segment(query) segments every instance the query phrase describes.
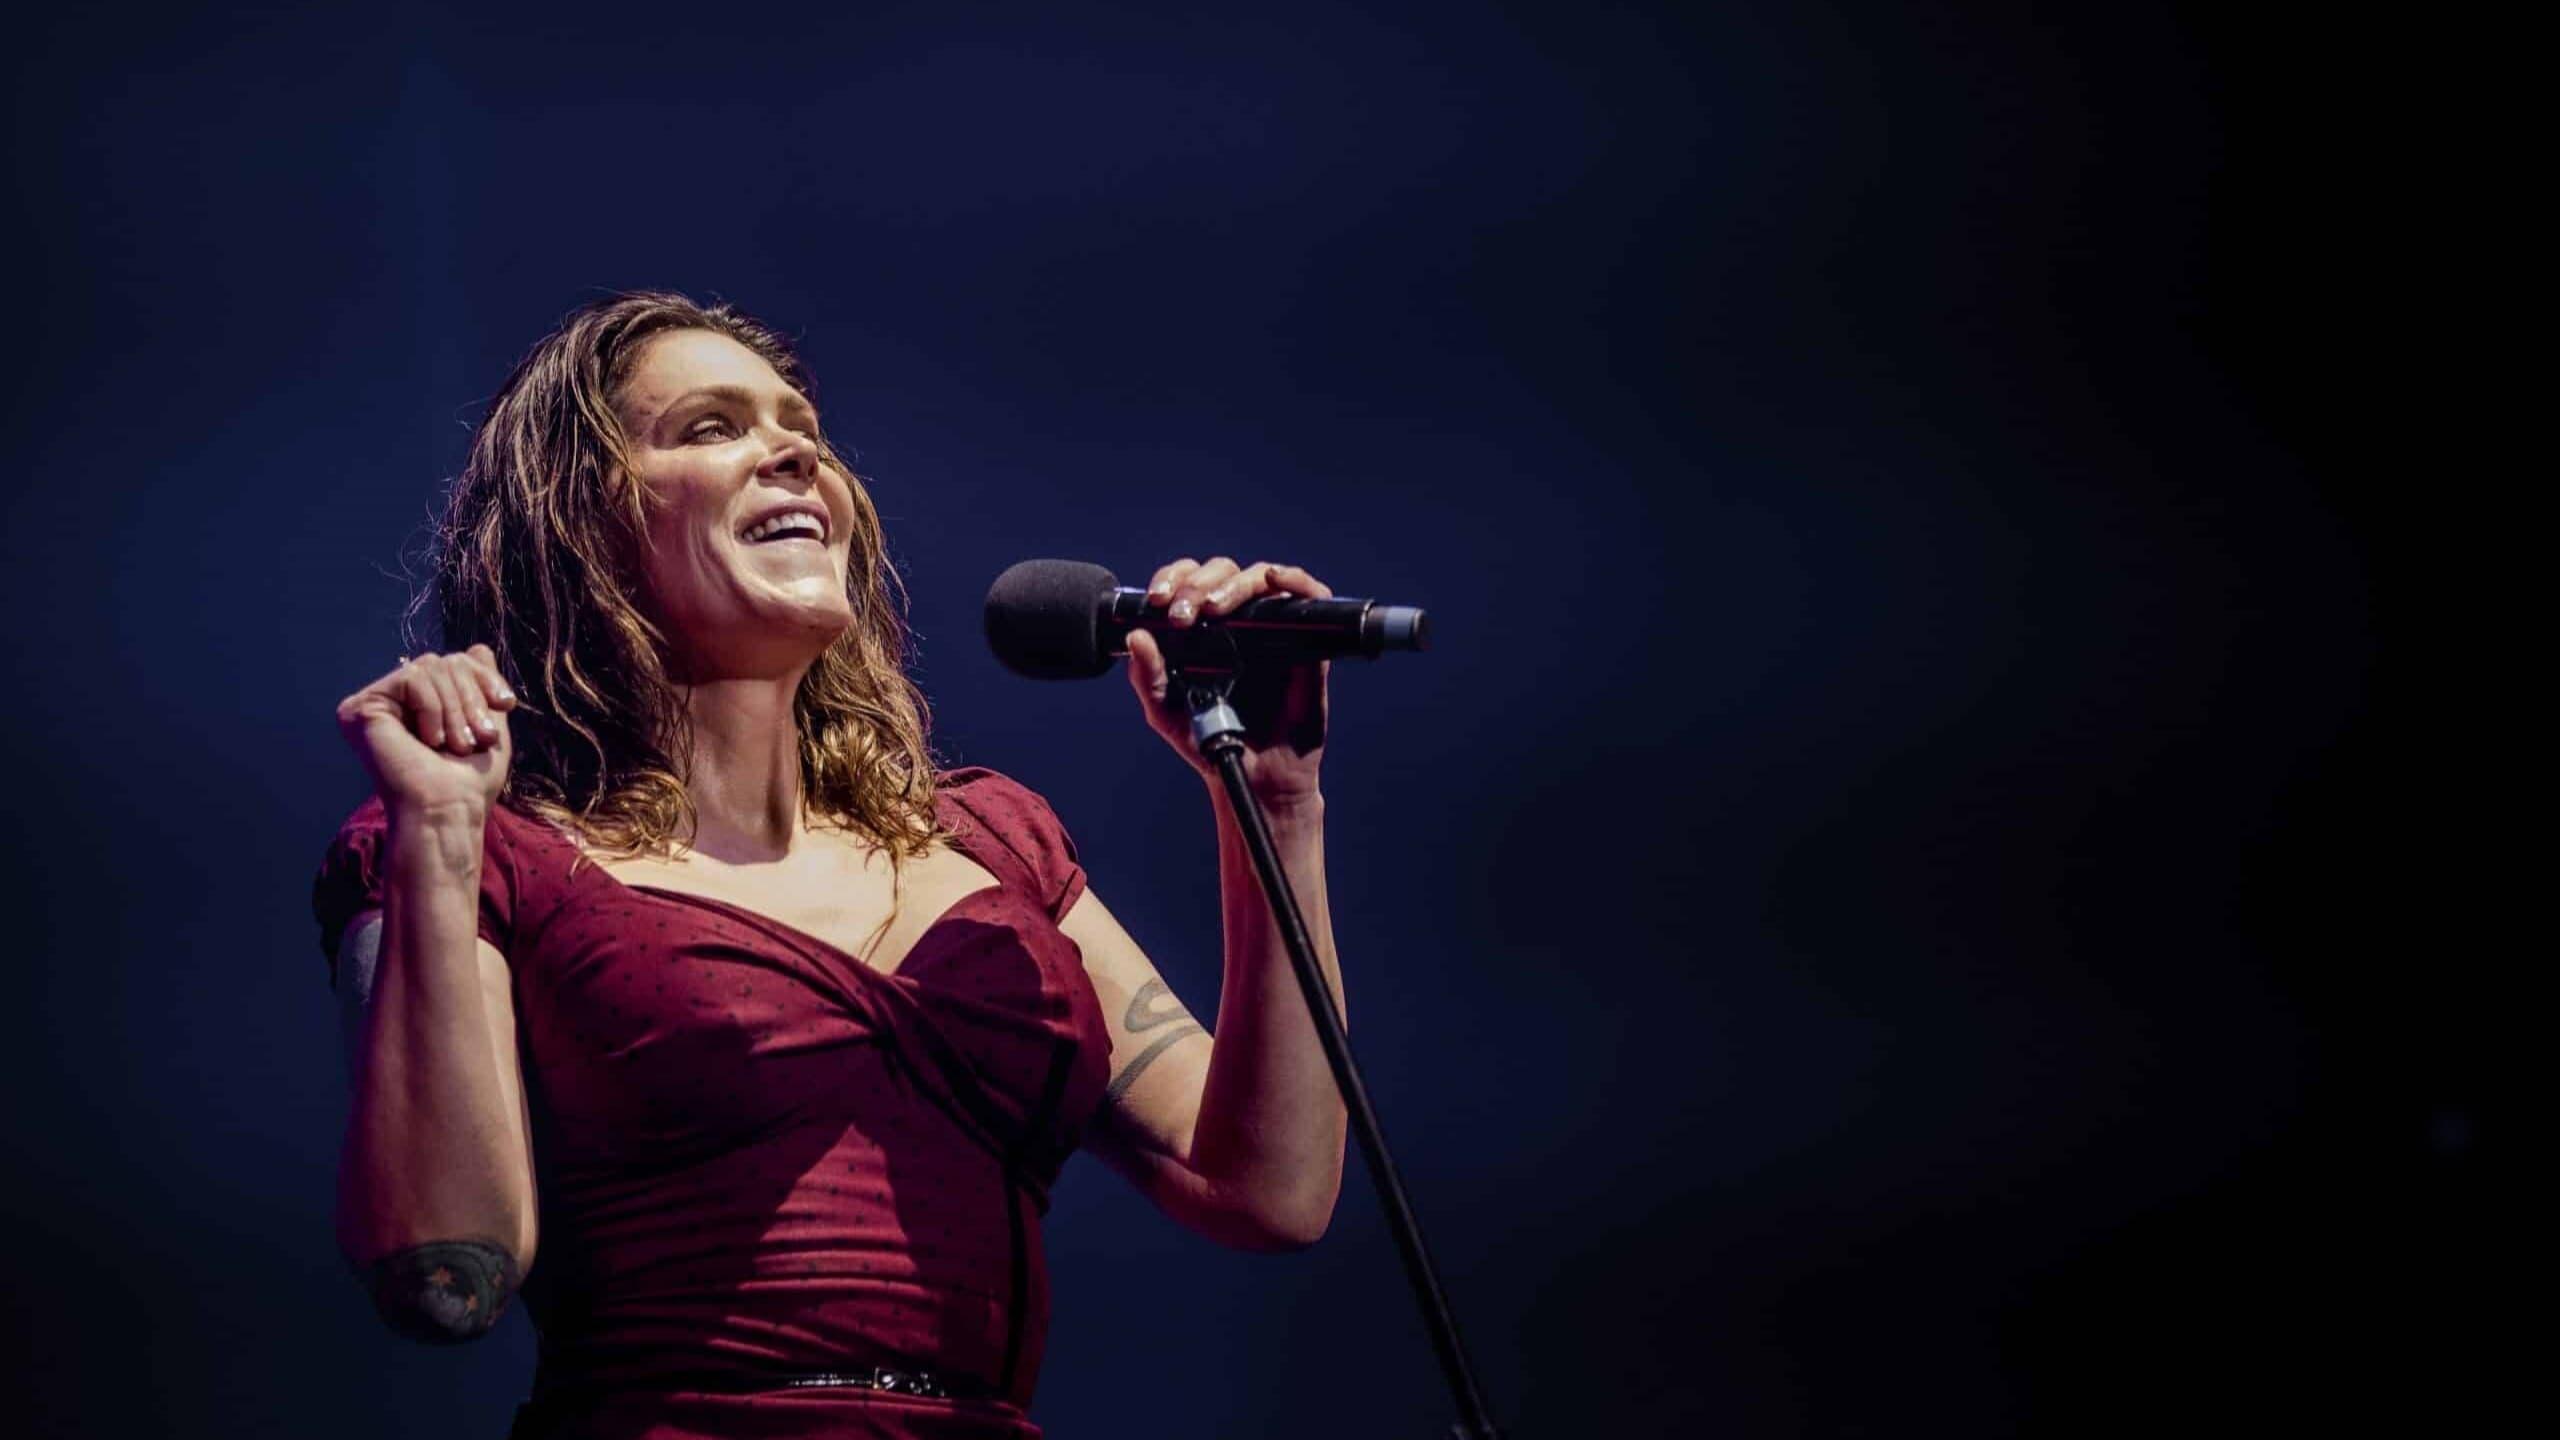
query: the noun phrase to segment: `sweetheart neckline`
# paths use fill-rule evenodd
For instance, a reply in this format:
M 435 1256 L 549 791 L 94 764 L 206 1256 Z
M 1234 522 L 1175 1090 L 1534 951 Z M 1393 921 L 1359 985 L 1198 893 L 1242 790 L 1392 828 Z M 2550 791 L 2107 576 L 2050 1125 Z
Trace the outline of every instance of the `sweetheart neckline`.
M 681 903 L 689 903 L 768 930 L 787 941 L 806 944 L 875 979 L 886 981 L 905 978 L 934 935 L 976 900 L 1015 888 L 1006 876 L 1021 873 L 1021 860 L 987 831 L 975 811 L 958 801 L 952 785 L 937 786 L 934 805 L 937 817 L 949 826 L 947 848 L 976 865 L 990 881 L 961 895 L 929 922 L 900 956 L 894 969 L 882 970 L 834 942 L 753 907 L 698 892 L 628 880 L 588 855 L 586 859 L 609 883 L 627 893 L 644 894 Z M 555 823 L 550 827 L 556 838 L 582 854 L 584 849 Z M 949 825 L 954 808 L 968 816 L 965 824 Z M 945 773 L 946 779 L 978 767 L 962 766 Z
M 959 896 L 922 929 L 890 969 L 883 970 L 836 943 L 751 906 L 693 891 L 626 880 L 598 862 L 595 867 L 609 882 L 627 891 L 695 904 L 771 930 L 784 939 L 808 944 L 868 975 L 884 981 L 903 978 L 937 931 L 958 916 L 962 909 L 982 896 L 1003 894 L 1010 886 L 993 861 L 1002 857 L 981 857 L 963 837 L 977 838 L 974 817 L 969 828 L 953 826 L 946 844 L 950 850 L 976 866 L 990 881 Z M 951 801 L 947 792 L 937 791 L 935 808 L 939 819 Z
M 786 938 L 811 945 L 849 963 L 851 967 L 883 981 L 905 978 L 933 935 L 972 902 L 986 896 L 1001 895 L 1007 888 L 1000 879 L 962 894 L 929 922 L 898 958 L 895 967 L 884 970 L 834 942 L 754 908 L 696 892 L 627 881 L 604 870 L 608 878 L 624 889 L 710 908 L 782 934 Z

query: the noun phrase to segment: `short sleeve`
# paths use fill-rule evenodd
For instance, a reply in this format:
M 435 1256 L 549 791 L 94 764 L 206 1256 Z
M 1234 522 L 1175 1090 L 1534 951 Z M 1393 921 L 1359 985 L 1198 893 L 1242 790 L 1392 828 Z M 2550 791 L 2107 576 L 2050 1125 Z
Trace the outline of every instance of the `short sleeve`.
M 1053 920 L 1062 918 L 1086 889 L 1087 877 L 1071 838 L 1045 799 L 1013 778 L 984 767 L 964 767 L 946 772 L 939 782 L 955 802 L 1019 859 L 1029 873 L 1044 908 Z
M 336 960 L 346 929 L 361 912 L 382 906 L 380 863 L 389 821 L 379 797 L 370 798 L 347 818 L 330 842 L 313 883 L 312 909 L 334 986 Z M 515 866 L 494 806 L 491 821 L 484 833 L 478 929 L 481 937 L 505 951 L 514 909 Z

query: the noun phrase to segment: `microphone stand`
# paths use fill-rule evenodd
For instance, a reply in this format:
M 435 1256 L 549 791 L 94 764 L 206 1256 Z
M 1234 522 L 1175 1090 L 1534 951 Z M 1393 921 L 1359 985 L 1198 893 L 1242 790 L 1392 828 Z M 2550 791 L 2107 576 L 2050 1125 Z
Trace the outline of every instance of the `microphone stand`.
M 1452 1440 L 1500 1440 L 1457 1332 L 1456 1321 L 1425 1246 L 1419 1222 L 1389 1154 L 1380 1125 L 1349 1047 L 1339 1009 L 1323 978 L 1301 910 L 1284 873 L 1262 809 L 1250 789 L 1243 766 L 1245 724 L 1228 702 L 1234 672 L 1176 671 L 1171 681 L 1180 687 L 1191 715 L 1194 743 L 1216 765 L 1288 949 L 1292 966 L 1376 1188 L 1460 1417 L 1451 1428 Z

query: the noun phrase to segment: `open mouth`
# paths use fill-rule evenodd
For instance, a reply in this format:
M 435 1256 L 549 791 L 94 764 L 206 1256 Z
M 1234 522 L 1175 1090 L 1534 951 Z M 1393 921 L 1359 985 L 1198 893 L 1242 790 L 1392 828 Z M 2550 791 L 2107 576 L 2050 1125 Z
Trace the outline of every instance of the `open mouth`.
M 740 532 L 740 539 L 746 544 L 765 544 L 799 540 L 814 541 L 823 544 L 825 537 L 825 525 L 819 517 L 803 511 L 788 511 L 767 518 Z

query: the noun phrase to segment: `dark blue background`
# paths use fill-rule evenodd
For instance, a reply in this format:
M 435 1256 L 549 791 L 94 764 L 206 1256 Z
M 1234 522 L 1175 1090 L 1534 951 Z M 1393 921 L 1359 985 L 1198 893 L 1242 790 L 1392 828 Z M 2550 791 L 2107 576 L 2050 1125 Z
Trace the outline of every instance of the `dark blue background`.
M 608 287 L 722 295 L 800 335 L 906 569 L 944 756 L 1008 770 L 1053 798 L 1102 892 L 1195 1006 L 1214 1003 L 1218 942 L 1207 804 L 1119 684 L 1037 687 L 999 672 L 976 636 L 986 581 L 1025 555 L 1094 558 L 1132 578 L 1181 553 L 1298 560 L 1344 589 L 1430 607 L 1432 654 L 1336 671 L 1329 858 L 1356 1038 L 1497 1408 L 1519 1436 L 2072 1433 L 2372 1413 L 2416 1394 L 2462 1330 L 2444 1304 L 2488 1125 L 2462 950 L 2418 939 L 2442 848 L 2381 818 L 2422 789 L 2396 765 L 2428 707 L 2407 604 L 2426 523 L 2357 482 L 2419 429 L 2400 331 L 2425 317 L 2393 284 L 2430 191 L 2393 96 L 2335 36 L 2120 8 L 1283 6 L 1275 8 L 520 6 L 502 19 L 422 6 L 53 19 L 10 61 L 19 325 L 4 539 L 16 973 L 7 1308 L 35 1434 L 498 1435 L 530 1370 L 523 1322 L 466 1351 L 415 1350 L 382 1331 L 332 1253 L 328 1205 L 345 1086 L 306 898 L 311 868 L 363 783 L 329 723 L 334 701 L 390 663 L 423 520 L 505 368 L 560 312 Z M 1056 1436 L 1425 1436 L 1450 1414 L 1364 1183 L 1312 1253 L 1237 1257 L 1183 1235 L 1082 1159 L 1050 1217 L 1059 1298 L 1038 1415 Z

